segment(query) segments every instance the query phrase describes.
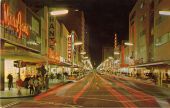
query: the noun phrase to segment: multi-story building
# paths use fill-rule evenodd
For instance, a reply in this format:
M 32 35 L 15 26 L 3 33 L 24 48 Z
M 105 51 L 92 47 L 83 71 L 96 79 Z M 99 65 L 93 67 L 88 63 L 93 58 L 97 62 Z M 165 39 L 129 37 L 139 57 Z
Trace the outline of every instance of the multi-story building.
M 77 40 L 79 40 L 83 42 L 82 49 L 84 49 L 84 40 L 85 36 L 84 38 L 85 34 L 85 22 L 84 15 L 83 11 L 77 10 L 69 10 L 69 12 L 66 16 L 60 17 L 58 17 L 59 21 L 60 21 L 65 24 L 65 25 L 70 33 L 72 30 L 76 32 L 77 36 Z
M 154 23 L 152 22 L 154 21 L 153 18 L 153 0 L 138 0 L 132 10 L 129 16 L 129 41 L 134 44 L 133 47 L 130 48 L 130 53 L 131 55 L 136 61 L 143 60 L 142 62 L 145 63 L 150 62 L 153 56 L 153 33 L 152 35 L 153 27 Z
M 1 59 L 0 64 L 0 77 L 1 75 L 0 82 L 0 89 L 4 91 L 5 85 L 6 80 L 7 82 L 7 76 L 8 74 L 12 74 L 15 82 L 19 77 L 23 80 L 27 75 L 35 75 L 37 72 L 36 67 L 37 69 L 37 63 L 44 62 L 46 61 L 46 57 L 45 57 L 47 49 L 47 45 L 45 41 L 46 36 L 47 32 L 45 26 L 46 25 L 45 18 L 39 16 L 33 12 L 20 0 L 15 1 L 11 0 L 4 0 L 6 1 L 1 1 L 1 5 L 0 26 L 0 41 L 1 45 L 0 52 Z
M 21 0 L 15 1 L 10 1 L 6 0 L 1 2 L 1 6 L 0 25 L 0 45 L 1 43 L 0 51 L 0 55 L 1 59 L 0 64 L 0 89 L 4 91 L 5 85 L 6 80 L 7 82 L 7 75 L 12 74 L 14 78 L 14 82 L 19 76 L 23 81 L 27 75 L 32 76 L 37 74 L 37 68 L 42 64 L 46 65 L 46 70 L 47 68 L 50 73 L 52 70 L 56 71 L 55 67 L 60 68 L 59 72 L 60 71 L 68 71 L 68 66 L 71 66 L 68 63 L 68 37 L 71 35 L 63 23 L 57 21 L 55 17 L 49 15 L 49 7 L 45 7 L 41 9 L 36 13 L 32 12 L 32 10 L 25 5 Z M 16 27 L 15 23 L 19 24 Z
M 166 16 L 166 15 L 160 13 L 160 11 L 165 11 L 169 10 L 170 2 L 169 0 L 156 0 L 154 4 L 154 61 L 158 63 L 159 64 L 156 68 L 155 66 L 155 72 L 159 74 L 160 74 L 160 81 L 159 85 L 167 86 L 167 84 L 166 77 L 167 73 L 170 78 L 170 50 L 169 52 L 170 44 L 170 27 L 166 25 L 170 23 L 170 16 Z
M 154 60 L 157 61 L 165 61 L 170 60 L 170 51 L 168 51 L 168 50 L 170 46 L 170 27 L 166 25 L 170 23 L 170 16 L 167 16 L 159 14 L 159 11 L 161 11 L 169 9 L 170 3 L 170 1 L 168 0 L 156 0 L 155 4 L 154 19 L 155 17 L 154 22 L 154 41 L 155 39 L 154 48 Z
M 170 33 L 170 29 L 167 25 L 170 21 L 170 17 L 168 16 L 161 15 L 159 12 L 162 10 L 166 10 L 169 8 L 170 2 L 170 1 L 164 0 L 138 0 L 136 3 L 129 16 L 129 39 L 134 45 L 130 48 L 129 52 L 131 57 L 135 60 L 135 64 L 138 72 L 142 75 L 141 76 L 145 77 L 144 74 L 145 72 L 149 72 L 153 73 L 154 76 L 156 76 L 157 84 L 161 86 L 166 84 L 164 84 L 166 77 L 168 73 L 170 77 L 169 67 L 169 63 L 170 57 L 169 58 L 170 52 L 169 53 L 168 49 L 170 46 Z M 137 68 L 139 67 L 140 69 Z
M 113 48 L 114 47 L 103 47 L 102 50 L 102 61 L 106 60 L 108 57 L 113 57 L 113 51 L 114 53 Z

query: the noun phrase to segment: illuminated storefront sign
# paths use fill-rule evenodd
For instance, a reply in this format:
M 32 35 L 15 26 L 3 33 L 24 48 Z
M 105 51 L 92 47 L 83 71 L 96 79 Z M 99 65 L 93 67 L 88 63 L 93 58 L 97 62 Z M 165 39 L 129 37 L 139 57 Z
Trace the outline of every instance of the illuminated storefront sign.
M 68 48 L 67 52 L 68 50 L 68 61 L 71 61 L 71 57 L 72 49 L 72 38 L 70 34 L 68 37 L 68 43 L 67 48 L 68 46 L 67 50 Z
M 58 53 L 54 51 L 50 48 L 48 50 L 48 58 L 52 60 L 54 60 L 52 61 L 57 63 L 60 62 L 60 57 Z
M 56 38 L 55 40 L 56 32 L 56 25 L 54 24 L 56 24 L 55 20 L 56 22 L 55 17 L 51 16 L 49 18 L 49 44 L 50 48 L 53 48 L 53 50 L 56 44 Z
M 8 4 L 6 3 L 5 2 L 2 6 L 2 18 L 4 18 L 0 20 L 0 23 L 3 25 L 8 26 L 13 28 L 18 35 L 18 38 L 21 38 L 22 36 L 22 34 L 24 34 L 28 37 L 30 33 L 29 27 L 26 23 L 22 22 L 22 15 L 21 11 L 19 11 L 15 14 L 17 15 L 10 14 L 9 11 L 10 13 L 10 8 Z

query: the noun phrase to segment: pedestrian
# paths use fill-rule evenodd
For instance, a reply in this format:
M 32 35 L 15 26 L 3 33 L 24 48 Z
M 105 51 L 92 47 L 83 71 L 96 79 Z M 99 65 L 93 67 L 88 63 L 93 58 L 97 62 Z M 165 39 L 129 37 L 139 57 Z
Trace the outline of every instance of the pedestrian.
M 38 90 L 39 93 L 41 89 L 42 91 L 43 87 L 43 82 L 44 84 L 43 77 L 41 76 L 39 77 L 38 78 L 38 84 L 39 84 L 38 88 L 39 92 Z
M 167 72 L 165 73 L 166 79 L 167 81 L 169 78 L 169 76 Z
M 21 87 L 23 87 L 23 82 L 19 77 L 17 81 L 16 80 L 16 84 L 18 91 L 18 95 L 19 95 L 23 94 L 21 92 Z
M 53 82 L 54 76 L 54 74 L 52 73 L 51 73 L 50 78 Z
M 28 81 L 29 83 L 30 77 L 26 76 L 26 78 L 24 80 L 24 86 L 27 90 L 29 88 L 28 85 L 29 87 Z
M 33 93 L 38 94 L 39 88 L 39 84 L 37 83 L 39 83 L 38 79 L 38 75 L 34 80 L 34 84 L 35 92 Z
M 10 73 L 7 77 L 8 81 L 8 89 L 11 90 L 9 89 L 13 88 L 13 77 Z
M 157 80 L 157 75 L 153 74 L 153 76 L 152 77 L 155 84 L 156 86 Z
M 34 87 L 34 79 L 31 77 L 28 83 L 29 84 L 30 94 L 34 94 L 34 90 L 35 92 Z
M 49 79 L 47 74 L 45 77 L 45 85 L 46 91 L 49 87 Z

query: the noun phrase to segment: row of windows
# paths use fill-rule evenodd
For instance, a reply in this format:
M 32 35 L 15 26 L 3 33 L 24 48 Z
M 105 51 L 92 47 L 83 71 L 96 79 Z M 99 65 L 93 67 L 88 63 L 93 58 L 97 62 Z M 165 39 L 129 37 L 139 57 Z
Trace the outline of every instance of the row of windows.
M 159 37 L 155 39 L 155 46 L 160 46 L 169 42 L 170 42 L 170 32 L 169 32 L 165 34 L 164 35 Z
M 139 34 L 140 37 L 145 36 L 146 32 L 145 30 L 142 30 Z
M 163 16 L 160 16 L 156 19 L 155 24 L 156 25 L 158 25 L 164 21 L 167 17 Z

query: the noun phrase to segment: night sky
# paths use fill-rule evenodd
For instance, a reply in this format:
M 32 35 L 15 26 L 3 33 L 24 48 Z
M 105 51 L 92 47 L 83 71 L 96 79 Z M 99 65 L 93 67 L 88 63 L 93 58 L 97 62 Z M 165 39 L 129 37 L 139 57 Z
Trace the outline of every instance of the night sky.
M 129 13 L 134 5 L 135 4 L 135 0 L 92 0 L 90 4 L 88 5 L 86 5 L 85 12 L 86 25 L 87 25 L 89 36 L 90 34 L 90 53 L 93 63 L 95 62 L 96 65 L 99 65 L 102 59 L 102 47 L 105 46 L 111 46 L 111 48 L 114 44 L 114 33 L 116 33 L 118 34 L 119 44 L 121 40 L 127 40 L 128 38 L 128 21 Z
M 86 29 L 88 34 L 90 37 L 90 47 L 89 47 L 91 59 L 94 64 L 95 61 L 96 66 L 99 65 L 102 59 L 102 47 L 105 46 L 113 46 L 114 44 L 114 33 L 118 33 L 118 39 L 119 43 L 123 40 L 127 40 L 128 38 L 128 22 L 129 14 L 136 1 L 137 0 L 24 0 L 28 6 L 29 5 L 34 10 L 41 8 L 43 5 L 54 6 L 66 7 L 78 9 L 83 10 L 85 14 Z

